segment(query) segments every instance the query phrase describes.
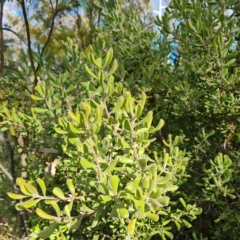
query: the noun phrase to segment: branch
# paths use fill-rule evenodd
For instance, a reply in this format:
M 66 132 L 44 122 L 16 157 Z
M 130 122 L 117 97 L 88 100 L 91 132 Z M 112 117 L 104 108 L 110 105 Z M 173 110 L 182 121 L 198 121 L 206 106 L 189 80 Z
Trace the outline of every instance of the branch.
M 51 23 L 50 29 L 48 35 L 47 40 L 44 45 L 41 52 L 40 57 L 42 57 L 43 56 L 47 46 L 48 46 L 49 43 L 53 32 L 55 18 L 56 18 L 58 11 L 57 6 L 58 8 L 58 0 L 56 0 L 55 11 L 53 9 L 53 5 L 51 0 L 50 1 L 50 2 L 53 12 L 53 17 Z M 39 63 L 36 70 L 37 71 L 38 71 L 40 67 Z
M 1 28 L 0 33 L 0 41 L 1 55 L 0 72 L 0 77 L 4 76 L 3 75 L 4 65 L 4 40 L 3 31 Z M 2 29 L 3 15 L 3 10 L 4 2 L 2 2 L 0 6 L 0 25 Z
M 1 30 L 9 31 L 16 35 L 28 48 L 28 46 L 27 42 L 26 42 L 14 31 L 9 28 L 1 28 Z
M 4 166 L 0 163 L 0 168 L 4 174 L 8 177 L 8 178 L 12 183 L 14 181 L 13 177 Z
M 29 57 L 32 70 L 33 70 L 34 78 L 34 84 L 32 90 L 32 94 L 34 94 L 35 90 L 35 86 L 37 85 L 38 81 L 37 76 L 37 72 L 34 65 L 33 54 L 31 46 L 31 38 L 29 24 L 28 20 L 27 15 L 25 4 L 25 0 L 18 0 L 22 8 L 23 15 L 26 29 L 27 36 L 28 50 Z

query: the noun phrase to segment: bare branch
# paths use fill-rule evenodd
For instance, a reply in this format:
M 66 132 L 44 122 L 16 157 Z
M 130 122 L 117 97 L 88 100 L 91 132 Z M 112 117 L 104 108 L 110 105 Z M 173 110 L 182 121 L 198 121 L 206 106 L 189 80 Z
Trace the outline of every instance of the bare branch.
M 14 181 L 13 177 L 4 166 L 0 163 L 0 168 L 4 174 L 8 177 L 8 178 L 12 183 Z
M 27 15 L 25 4 L 25 1 L 23 0 L 21 1 L 19 0 L 19 2 L 21 5 L 24 19 L 26 30 L 27 37 L 28 49 L 29 58 L 32 70 L 33 70 L 34 78 L 34 84 L 32 89 L 32 93 L 34 94 L 36 85 L 37 85 L 38 81 L 37 76 L 37 72 L 35 67 L 34 64 L 33 54 L 31 46 L 31 40 L 30 29 L 28 20 Z
M 1 55 L 0 72 L 0 77 L 4 76 L 3 75 L 4 65 L 4 40 L 3 31 L 1 28 L 0 33 L 0 41 Z M 3 17 L 3 11 L 4 3 L 3 1 L 0 5 L 0 25 L 2 29 Z

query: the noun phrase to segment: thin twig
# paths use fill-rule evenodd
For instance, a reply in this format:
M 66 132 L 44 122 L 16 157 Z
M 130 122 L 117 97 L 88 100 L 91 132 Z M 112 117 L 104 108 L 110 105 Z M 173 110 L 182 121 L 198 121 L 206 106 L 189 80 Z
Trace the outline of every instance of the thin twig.
M 55 11 L 54 10 L 53 15 L 50 28 L 48 35 L 47 41 L 45 43 L 42 49 L 40 56 L 41 57 L 43 56 L 47 46 L 48 46 L 49 43 L 52 35 L 54 26 L 54 22 L 58 12 L 58 0 L 56 0 Z M 38 71 L 40 66 L 39 63 L 36 70 L 37 71 Z M 50 0 L 51 6 L 53 6 L 51 0 Z
M 4 166 L 0 163 L 0 168 L 5 175 L 6 175 L 11 182 L 13 182 L 14 178 L 13 180 L 13 177 Z
M 1 56 L 0 71 L 0 77 L 4 76 L 3 75 L 4 65 L 4 39 L 2 27 L 3 19 L 3 12 L 4 2 L 2 2 L 0 6 L 0 24 L 1 28 L 0 33 L 0 39 L 1 43 L 0 41 L 1 52 Z
M 31 39 L 29 23 L 27 16 L 26 8 L 25 5 L 25 1 L 23 0 L 18 0 L 22 8 L 23 15 L 25 24 L 27 37 L 28 49 L 29 58 L 32 70 L 33 70 L 34 78 L 34 84 L 32 90 L 32 94 L 34 94 L 35 90 L 35 86 L 37 85 L 38 81 L 37 77 L 37 73 L 36 69 L 34 65 L 33 52 L 31 46 Z

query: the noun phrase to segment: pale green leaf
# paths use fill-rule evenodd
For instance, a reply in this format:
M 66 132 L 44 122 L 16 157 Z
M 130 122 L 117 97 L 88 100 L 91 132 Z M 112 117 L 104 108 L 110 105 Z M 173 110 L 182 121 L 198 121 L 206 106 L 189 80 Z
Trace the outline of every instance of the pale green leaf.
M 38 101 L 45 100 L 43 99 L 45 98 L 41 97 L 35 95 L 31 95 L 31 98 L 36 101 Z
M 73 206 L 73 202 L 71 201 L 69 204 L 65 205 L 64 210 L 65 214 L 69 217 L 71 216 L 72 206 Z
M 112 189 L 114 194 L 117 194 L 118 193 L 118 189 L 119 181 L 120 181 L 118 176 L 116 175 L 112 175 L 114 176 L 110 176 L 109 179 L 109 184 L 111 188 Z
M 107 52 L 106 59 L 105 57 L 105 62 L 103 68 L 107 67 L 110 63 L 112 60 L 113 54 L 113 50 L 111 47 Z
M 147 212 L 146 215 L 147 217 L 156 222 L 159 220 L 159 215 L 149 212 Z
M 118 67 L 118 63 L 116 59 L 115 59 L 112 66 L 111 70 L 109 71 L 107 75 L 109 76 L 113 74 L 117 69 Z
M 39 185 L 41 189 L 44 196 L 46 196 L 46 187 L 45 183 L 42 179 L 38 178 L 37 177 L 37 182 Z
M 17 210 L 21 210 L 22 207 L 26 209 L 36 206 L 36 204 L 42 199 L 34 199 L 32 198 L 27 201 L 18 203 L 19 204 L 15 204 L 17 205 L 15 206 Z
M 131 235 L 133 235 L 135 230 L 136 219 L 131 219 L 127 227 L 127 233 Z
M 63 192 L 60 188 L 56 187 L 53 189 L 53 191 L 54 195 L 58 197 L 59 199 L 64 200 L 67 198 L 65 197 Z
M 7 193 L 9 197 L 15 200 L 24 199 L 22 198 L 30 197 L 25 195 L 13 193 L 7 192 L 9 193 Z
M 41 218 L 45 219 L 58 221 L 58 218 L 56 216 L 50 215 L 45 212 L 42 210 L 38 208 L 36 210 L 37 215 Z
M 90 69 L 86 64 L 85 67 L 85 68 L 88 74 L 94 78 L 98 79 L 98 78 Z
M 67 179 L 67 185 L 69 190 L 74 197 L 75 194 L 75 187 L 74 187 L 72 179 Z
M 81 166 L 85 169 L 89 168 L 93 168 L 96 166 L 94 164 L 90 162 L 83 158 L 80 160 Z

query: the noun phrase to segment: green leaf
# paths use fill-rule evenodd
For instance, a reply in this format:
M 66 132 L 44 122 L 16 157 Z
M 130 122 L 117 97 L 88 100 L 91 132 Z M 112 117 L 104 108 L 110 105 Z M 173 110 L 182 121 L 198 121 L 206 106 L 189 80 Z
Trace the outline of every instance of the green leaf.
M 46 95 L 46 82 L 45 81 L 41 81 L 35 88 L 35 90 L 41 95 L 39 96 L 45 97 Z
M 190 223 L 183 219 L 182 221 L 185 227 L 189 228 L 193 227 L 192 226 Z
M 85 133 L 84 132 L 84 131 L 75 127 L 72 123 L 69 123 L 69 127 L 72 133 L 79 134 Z
M 154 212 L 163 207 L 163 206 L 159 201 L 155 199 L 149 198 L 149 202 L 150 202 L 152 207 L 154 211 Z
M 41 97 L 35 95 L 31 95 L 31 98 L 36 101 L 38 101 L 45 100 L 43 99 L 45 98 Z
M 182 204 L 185 209 L 186 209 L 186 204 L 183 198 L 180 198 L 179 200 L 181 204 Z
M 23 194 L 30 196 L 33 196 L 31 195 L 33 194 L 28 191 L 27 190 L 25 186 L 26 185 L 20 185 L 20 189 Z
M 121 147 L 126 148 L 130 148 L 130 146 L 123 138 L 119 138 L 121 139 L 118 139 L 117 144 Z
M 98 79 L 98 78 L 90 69 L 86 64 L 85 67 L 85 68 L 88 74 L 93 77 L 93 78 Z
M 51 226 L 47 228 L 43 230 L 43 231 L 39 233 L 38 237 L 41 239 L 46 239 L 50 237 L 58 225 L 57 223 L 52 223 L 54 224 L 50 225 Z
M 181 226 L 179 222 L 175 221 L 174 222 L 178 230 L 178 232 L 181 228 Z
M 46 187 L 45 183 L 42 179 L 38 178 L 37 177 L 37 182 L 39 185 L 41 189 L 44 196 L 46 196 Z
M 109 168 L 108 166 L 104 172 L 106 174 L 111 173 L 114 169 L 118 161 L 118 159 L 114 159 L 116 160 L 112 161 L 110 165 L 109 164 Z
M 112 66 L 111 70 L 108 72 L 107 76 L 109 76 L 113 74 L 117 69 L 118 67 L 118 63 L 116 59 L 115 59 Z
M 21 210 L 22 207 L 26 209 L 36 206 L 36 204 L 42 199 L 34 199 L 32 198 L 27 201 L 16 204 L 16 206 L 15 206 L 17 210 Z
M 135 117 L 138 118 L 142 115 L 143 110 L 141 106 L 138 104 L 135 108 Z
M 75 194 L 75 187 L 74 187 L 72 179 L 67 179 L 67 185 L 69 190 L 74 197 Z
M 66 200 L 66 197 L 65 197 L 63 192 L 60 188 L 56 187 L 53 189 L 53 194 L 62 200 Z
M 95 59 L 95 58 L 91 52 L 89 55 L 91 63 L 93 63 L 96 67 L 101 68 L 102 66 L 102 59 L 100 58 Z
M 149 212 L 147 212 L 146 215 L 147 217 L 156 222 L 159 220 L 159 215 Z
M 96 166 L 94 164 L 90 162 L 83 158 L 80 160 L 81 166 L 85 169 L 89 168 L 93 168 Z
M 106 59 L 105 57 L 105 62 L 103 68 L 107 67 L 110 63 L 112 60 L 113 54 L 113 50 L 111 47 L 107 52 Z
M 164 120 L 162 119 L 161 118 L 157 126 L 155 127 L 154 131 L 159 131 L 164 125 Z
M 117 175 L 112 175 L 114 176 L 110 176 L 109 179 L 109 184 L 111 188 L 112 189 L 114 194 L 117 194 L 118 192 L 119 178 Z
M 60 217 L 61 212 L 59 207 L 56 201 L 57 200 L 49 200 L 45 201 L 46 204 L 50 204 L 54 209 L 55 210 L 58 217 Z
M 104 88 L 105 84 L 104 86 L 105 75 L 104 77 L 104 72 L 101 70 L 100 72 L 99 70 L 98 77 L 100 85 Z M 106 92 L 106 89 L 105 90 Z
M 25 185 L 26 183 L 24 179 L 19 177 L 16 179 L 17 186 L 18 184 L 19 188 L 21 185 Z
M 173 239 L 174 236 L 173 235 L 171 232 L 164 230 L 163 229 L 163 233 L 167 236 L 169 237 L 167 238 Z
M 132 130 L 130 121 L 127 119 L 126 118 L 123 122 L 123 126 L 125 130 L 131 131 Z
M 38 196 L 39 195 L 36 187 L 33 186 L 31 182 L 29 182 L 25 184 L 25 187 L 27 191 L 31 194 L 33 195 L 31 196 Z
M 140 105 L 142 110 L 143 110 L 145 105 L 146 99 L 146 95 L 143 91 L 142 94 L 142 96 L 140 101 L 139 104 Z
M 7 193 L 9 197 L 15 200 L 24 199 L 22 198 L 30 197 L 25 195 L 19 194 L 18 194 L 7 192 L 9 193 Z
M 121 96 L 117 99 L 119 100 L 116 102 L 112 111 L 113 113 L 117 113 L 121 108 L 123 105 L 125 100 L 123 96 Z
M 147 159 L 139 159 L 138 161 L 141 168 L 143 170 L 146 168 L 147 164 Z
M 73 206 L 73 202 L 71 201 L 69 204 L 65 205 L 64 210 L 65 214 L 69 217 L 71 216 L 72 206 Z
M 152 122 L 153 116 L 153 112 L 151 111 L 149 111 L 145 117 L 140 121 L 135 124 L 135 126 L 141 125 L 141 124 L 146 127 L 150 128 Z
M 68 110 L 68 115 L 74 122 L 79 123 L 81 122 L 79 120 L 81 119 L 77 118 L 77 117 L 73 112 L 69 111 Z
M 187 23 L 190 29 L 194 32 L 196 32 L 196 30 L 192 23 L 193 22 L 189 19 L 188 18 Z
M 70 230 L 75 230 L 79 229 L 80 226 L 82 221 L 82 218 L 78 219 L 76 219 L 72 222 Z
M 80 145 L 81 143 L 81 142 L 78 135 L 74 133 L 70 132 L 69 132 L 67 136 L 68 141 L 72 144 L 75 145 Z
M 131 235 L 133 235 L 135 230 L 136 219 L 132 219 L 132 221 L 131 219 L 127 227 L 127 233 Z
M 38 208 L 36 210 L 37 215 L 41 218 L 45 219 L 58 221 L 58 218 L 55 216 L 50 215 L 45 212 L 42 210 Z
M 130 164 L 134 162 L 135 161 L 131 158 L 126 157 L 122 156 L 119 156 L 119 162 L 123 163 L 124 164 Z
M 168 206 L 169 204 L 170 198 L 168 197 L 163 196 L 161 197 L 160 197 L 157 199 L 160 204 L 164 206 Z
M 136 218 L 141 218 L 141 219 L 145 218 L 145 203 L 143 200 L 142 203 L 137 209 L 137 210 L 134 215 Z M 135 203 L 135 207 L 138 207 L 136 205 Z
M 128 218 L 129 216 L 129 214 L 126 208 L 122 207 L 119 209 L 120 216 L 123 218 Z
M 161 178 L 160 177 L 157 181 L 157 184 L 165 184 L 172 179 L 172 178 L 171 174 L 167 174 L 165 177 Z
M 68 132 L 59 128 L 55 128 L 56 133 L 61 134 L 67 134 Z
M 113 200 L 112 199 L 110 196 L 100 195 L 99 197 L 103 203 L 106 203 Z
M 50 110 L 46 109 L 34 107 L 34 108 L 31 109 L 36 113 L 44 113 L 49 111 Z

